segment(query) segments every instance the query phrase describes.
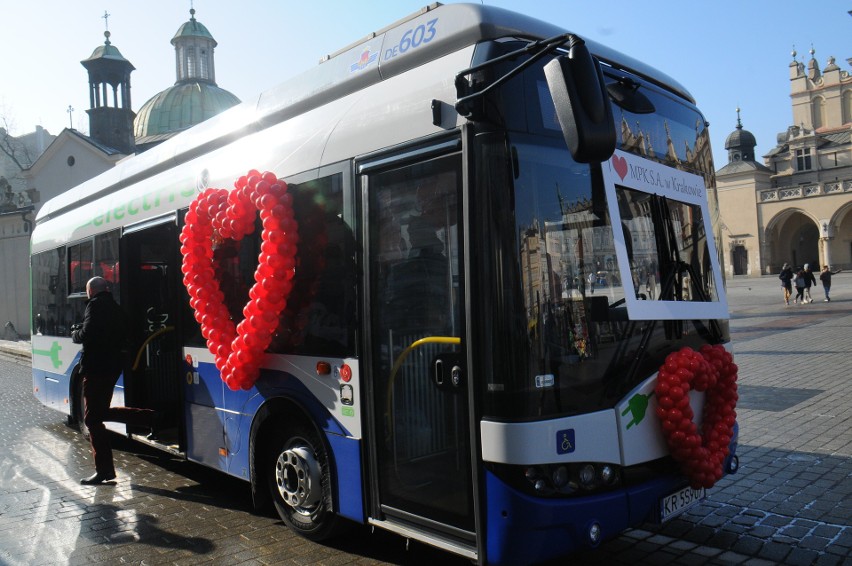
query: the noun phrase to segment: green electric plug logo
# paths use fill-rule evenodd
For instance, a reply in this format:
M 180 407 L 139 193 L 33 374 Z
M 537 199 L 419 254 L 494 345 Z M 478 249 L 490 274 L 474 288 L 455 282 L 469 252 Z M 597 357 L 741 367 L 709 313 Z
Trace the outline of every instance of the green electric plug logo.
M 54 341 L 50 350 L 41 350 L 33 349 L 33 355 L 39 355 L 46 356 L 50 358 L 53 366 L 57 369 L 62 365 L 62 363 L 59 357 L 59 351 L 62 349 L 58 342 Z
M 639 425 L 644 418 L 646 413 L 650 398 L 654 394 L 653 392 L 647 395 L 639 393 L 633 396 L 628 402 L 628 407 L 622 412 L 622 416 L 626 416 L 629 412 L 631 415 L 632 419 L 628 424 L 626 428 L 628 429 L 635 425 Z

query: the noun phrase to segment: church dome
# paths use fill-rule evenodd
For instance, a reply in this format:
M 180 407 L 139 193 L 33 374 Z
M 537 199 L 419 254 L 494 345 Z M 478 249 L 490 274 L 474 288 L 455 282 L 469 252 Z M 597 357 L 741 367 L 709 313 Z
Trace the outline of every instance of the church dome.
M 238 98 L 227 90 L 206 82 L 186 82 L 177 84 L 155 95 L 140 108 L 134 122 L 134 134 L 136 138 L 172 133 L 186 129 L 216 115 L 241 102 Z
M 724 149 L 729 149 L 743 147 L 749 147 L 754 148 L 757 144 L 756 139 L 752 133 L 744 129 L 740 123 L 735 130 L 726 138 Z
M 212 35 L 205 26 L 194 18 L 195 11 L 190 9 L 191 19 L 180 26 L 180 27 L 171 41 L 173 45 L 183 37 L 197 37 L 206 38 L 213 41 L 215 47 L 217 45 Z
M 744 129 L 740 117 L 740 109 L 737 107 L 737 124 L 735 129 L 726 139 L 724 148 L 728 151 L 729 157 L 729 161 L 733 163 L 738 162 L 753 162 L 755 157 L 754 154 L 757 143 L 756 139 L 752 133 Z
M 151 98 L 138 110 L 134 123 L 134 134 L 137 145 L 145 147 L 152 143 L 157 143 L 179 132 L 206 120 L 239 103 L 239 99 L 228 91 L 218 87 L 216 83 L 214 51 L 217 43 L 206 27 L 195 19 L 195 10 L 191 8 L 189 20 L 181 25 L 171 41 L 176 53 L 176 83 Z
M 107 39 L 103 45 L 97 47 L 89 58 L 81 62 L 84 64 L 100 60 L 109 60 L 129 64 L 129 61 L 123 57 L 119 50 L 109 42 L 109 32 L 106 32 Z

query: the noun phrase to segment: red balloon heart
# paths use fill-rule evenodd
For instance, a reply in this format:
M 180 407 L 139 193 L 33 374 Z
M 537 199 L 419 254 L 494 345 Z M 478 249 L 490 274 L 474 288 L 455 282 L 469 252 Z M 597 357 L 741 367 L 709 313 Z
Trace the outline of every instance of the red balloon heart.
M 736 418 L 735 408 L 737 397 L 737 367 L 732 361 L 732 356 L 720 345 L 712 346 L 704 345 L 699 353 L 687 347 L 669 355 L 659 370 L 655 391 L 658 402 L 656 412 L 662 424 L 661 429 L 673 458 L 680 463 L 681 468 L 693 487 L 711 487 L 723 476 L 723 463 L 728 454 Z M 694 415 L 689 403 L 688 394 L 691 389 L 706 392 L 703 410 L 702 430 L 700 434 L 693 420 Z
M 232 389 L 250 389 L 257 380 L 263 355 L 270 343 L 292 288 L 298 241 L 298 225 L 294 217 L 291 195 L 287 194 L 287 184 L 272 173 L 253 170 L 236 181 L 234 190 L 207 188 L 190 205 L 180 237 L 181 244 L 183 281 L 190 296 L 190 303 L 223 380 Z M 262 220 L 261 251 L 254 277 L 255 282 L 249 291 L 250 300 L 243 309 L 244 318 L 236 324 L 225 304 L 225 295 L 216 276 L 214 248 L 230 240 L 237 242 L 253 232 L 258 211 Z

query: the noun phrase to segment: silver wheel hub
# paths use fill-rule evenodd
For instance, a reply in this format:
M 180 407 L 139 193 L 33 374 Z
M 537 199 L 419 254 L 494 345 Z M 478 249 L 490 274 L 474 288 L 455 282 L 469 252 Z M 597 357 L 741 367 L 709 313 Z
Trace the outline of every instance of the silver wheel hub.
M 319 465 L 311 450 L 303 446 L 297 446 L 284 451 L 278 457 L 275 467 L 275 478 L 278 490 L 283 500 L 296 510 L 313 507 L 320 502 L 322 495 L 321 475 Z

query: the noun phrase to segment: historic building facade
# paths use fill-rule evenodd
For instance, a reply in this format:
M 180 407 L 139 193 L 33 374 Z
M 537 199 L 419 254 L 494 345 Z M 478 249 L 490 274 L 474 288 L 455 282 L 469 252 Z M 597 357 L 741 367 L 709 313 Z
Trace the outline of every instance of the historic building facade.
M 0 288 L 5 292 L 0 298 L 0 339 L 29 336 L 31 332 L 30 299 L 29 239 L 38 211 L 43 203 L 113 167 L 118 161 L 152 147 L 240 102 L 237 97 L 215 84 L 214 49 L 217 43 L 205 26 L 195 19 L 195 10 L 190 10 L 190 19 L 179 27 L 171 42 L 175 49 L 176 83 L 148 100 L 135 114 L 131 101 L 131 77 L 134 67 L 111 42 L 110 32 L 106 30 L 104 43 L 96 47 L 89 57 L 80 62 L 88 73 L 89 109 L 89 136 L 68 127 L 54 137 L 38 126 L 34 134 L 12 139 L 5 130 L 0 129 L 0 144 L 7 140 L 20 156 L 25 154 L 33 157 L 19 160 L 20 166 L 11 167 L 13 160 L 6 152 L 0 152 L 0 266 Z
M 777 136 L 775 147 L 757 164 L 754 154 L 755 137 L 743 128 L 738 115 L 736 130 L 727 137 L 728 163 L 716 172 L 721 217 L 724 223 L 723 238 L 727 276 L 756 276 L 780 272 L 781 265 L 786 262 L 796 267 L 808 263 L 817 273 L 823 265 L 845 269 L 852 268 L 852 135 L 852 75 L 839 67 L 832 56 L 822 71 L 811 49 L 809 63 L 797 62 L 795 51 L 789 67 L 793 124 Z

